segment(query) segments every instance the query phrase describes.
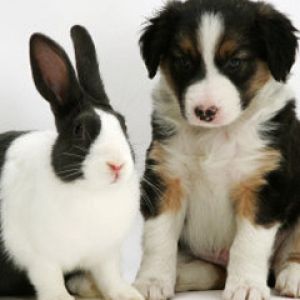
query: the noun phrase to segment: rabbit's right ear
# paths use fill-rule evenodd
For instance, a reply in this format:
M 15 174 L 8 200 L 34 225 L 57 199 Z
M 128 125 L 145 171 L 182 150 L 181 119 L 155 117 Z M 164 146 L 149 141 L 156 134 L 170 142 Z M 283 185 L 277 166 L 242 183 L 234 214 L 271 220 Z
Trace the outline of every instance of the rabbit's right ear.
M 99 70 L 99 66 L 95 46 L 93 41 L 90 35 L 86 29 L 82 26 L 78 25 L 74 25 L 71 29 L 71 35 L 74 45 L 76 62 L 77 72 L 80 84 L 86 93 L 93 97 L 93 99 L 97 101 L 98 104 L 103 105 L 109 106 L 109 100 L 105 91 L 103 82 Z
M 80 100 L 81 91 L 74 70 L 66 53 L 58 44 L 46 36 L 41 34 L 36 33 L 31 36 L 30 43 L 30 57 L 32 73 L 36 87 L 39 92 L 50 104 L 55 116 L 62 116 L 68 113 Z

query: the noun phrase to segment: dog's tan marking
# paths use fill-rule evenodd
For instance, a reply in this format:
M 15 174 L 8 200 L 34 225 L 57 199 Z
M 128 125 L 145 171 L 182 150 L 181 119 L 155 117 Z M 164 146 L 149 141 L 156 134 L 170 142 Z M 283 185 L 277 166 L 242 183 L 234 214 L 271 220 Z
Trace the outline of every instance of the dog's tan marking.
M 169 211 L 176 212 L 180 210 L 181 206 L 181 202 L 183 198 L 183 194 L 181 184 L 181 182 L 179 178 L 171 179 L 167 178 L 163 178 L 164 181 L 166 185 L 166 190 L 163 196 L 163 202 L 162 209 L 161 207 L 162 212 Z
M 248 83 L 248 89 L 246 93 L 247 97 L 249 98 L 253 98 L 260 89 L 261 91 L 261 89 L 271 77 L 271 74 L 269 69 L 266 63 L 262 62 L 263 61 L 258 61 L 257 64 L 257 68 L 255 73 Z
M 155 172 L 161 179 L 165 187 L 164 193 L 161 195 L 162 199 L 161 212 L 165 212 L 168 211 L 172 212 L 176 212 L 180 210 L 184 193 L 183 190 L 180 178 L 173 178 L 171 174 L 166 165 L 166 153 L 162 145 L 158 142 L 154 141 L 150 151 L 148 155 L 148 158 L 152 159 L 157 163 L 152 167 Z
M 222 58 L 225 58 L 231 55 L 237 50 L 238 46 L 238 44 L 236 40 L 232 39 L 226 39 L 220 46 L 218 55 Z
M 246 218 L 255 223 L 256 205 L 259 191 L 267 184 L 266 178 L 265 180 L 266 175 L 272 171 L 277 169 L 279 165 L 281 157 L 280 153 L 278 151 L 271 149 L 266 149 L 262 154 L 260 162 L 260 167 L 256 170 L 257 171 L 245 180 L 239 183 L 232 191 L 231 197 L 234 203 L 237 214 Z
M 187 37 L 183 37 L 179 42 L 179 46 L 182 52 L 186 54 L 189 54 L 195 57 L 198 55 L 196 48 L 195 48 L 191 39 Z

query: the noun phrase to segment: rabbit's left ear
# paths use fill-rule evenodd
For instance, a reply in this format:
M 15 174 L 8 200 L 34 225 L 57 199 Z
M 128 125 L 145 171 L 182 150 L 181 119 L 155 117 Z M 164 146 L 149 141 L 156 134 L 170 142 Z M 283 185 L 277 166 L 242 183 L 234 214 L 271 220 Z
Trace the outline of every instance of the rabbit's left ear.
M 66 53 L 58 44 L 46 36 L 41 34 L 32 34 L 30 41 L 30 59 L 33 78 L 37 89 L 44 98 L 49 102 L 56 117 L 61 117 L 66 114 L 69 113 L 80 100 L 81 96 L 81 91 L 74 70 Z
M 270 5 L 262 2 L 255 3 L 257 11 L 256 23 L 260 40 L 261 39 L 263 46 L 263 57 L 266 61 L 273 76 L 276 80 L 285 82 L 295 61 L 296 53 L 298 47 L 298 43 L 296 35 L 297 30 L 286 16 L 275 9 Z
M 105 105 L 109 106 L 109 100 L 105 91 L 104 86 L 99 70 L 99 65 L 97 59 L 96 51 L 94 43 L 90 35 L 87 30 L 83 27 L 79 25 L 76 25 L 71 28 L 71 36 L 73 41 L 75 52 L 76 61 L 76 65 L 79 81 L 81 86 L 87 94 L 88 94 L 101 105 Z

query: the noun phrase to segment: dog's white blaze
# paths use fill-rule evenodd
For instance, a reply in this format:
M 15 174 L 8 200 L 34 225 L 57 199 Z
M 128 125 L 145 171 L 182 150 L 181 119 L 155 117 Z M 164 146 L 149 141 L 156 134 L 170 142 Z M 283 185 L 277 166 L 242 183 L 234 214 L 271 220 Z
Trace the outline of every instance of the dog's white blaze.
M 228 124 L 237 118 L 241 112 L 240 97 L 237 89 L 228 78 L 219 72 L 215 64 L 215 57 L 216 51 L 224 30 L 224 26 L 222 18 L 217 14 L 204 14 L 201 20 L 198 31 L 198 39 L 199 51 L 202 55 L 205 67 L 205 78 L 188 87 L 186 94 L 186 115 L 189 122 L 193 125 L 199 125 L 207 127 L 214 127 Z M 199 105 L 203 105 L 207 107 L 211 106 L 215 106 L 219 108 L 219 112 L 215 120 L 209 123 L 200 121 L 194 114 L 194 108 Z
M 199 50 L 203 57 L 205 63 L 207 75 L 209 77 L 215 75 L 219 73 L 216 67 L 215 68 L 214 60 L 216 48 L 221 37 L 223 33 L 224 27 L 222 18 L 216 14 L 204 14 L 201 20 L 198 34 L 199 38 L 198 42 L 200 46 Z

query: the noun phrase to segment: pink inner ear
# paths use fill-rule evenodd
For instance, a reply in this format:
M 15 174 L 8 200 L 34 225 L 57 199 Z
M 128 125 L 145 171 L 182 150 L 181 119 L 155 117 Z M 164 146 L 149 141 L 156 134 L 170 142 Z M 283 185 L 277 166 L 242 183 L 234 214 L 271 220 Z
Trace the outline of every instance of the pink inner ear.
M 56 52 L 43 42 L 37 43 L 35 48 L 36 58 L 43 79 L 48 87 L 56 96 L 59 103 L 62 104 L 66 98 L 69 85 L 67 67 L 62 57 L 57 54 Z

